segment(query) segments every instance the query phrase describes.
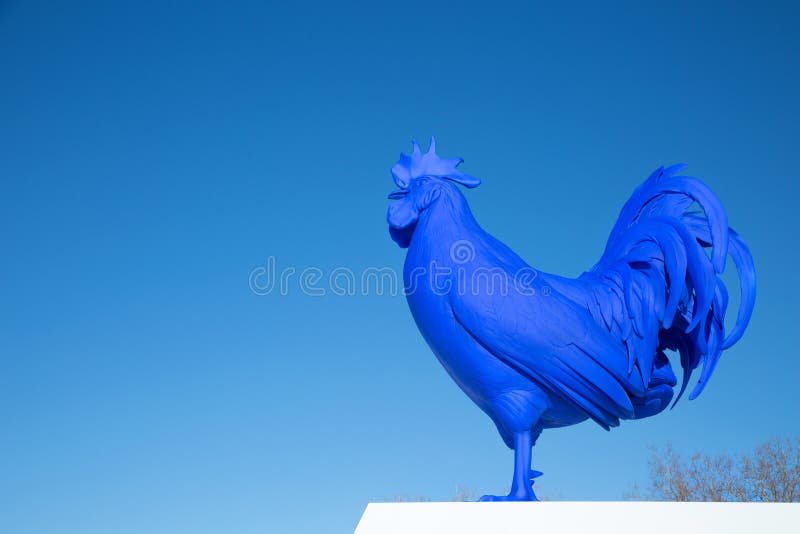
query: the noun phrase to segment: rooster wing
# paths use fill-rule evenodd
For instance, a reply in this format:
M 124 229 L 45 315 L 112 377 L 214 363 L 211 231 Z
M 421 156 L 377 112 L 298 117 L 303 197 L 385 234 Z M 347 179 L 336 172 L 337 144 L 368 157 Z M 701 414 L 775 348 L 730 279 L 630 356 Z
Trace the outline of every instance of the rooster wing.
M 618 426 L 619 420 L 633 417 L 634 413 L 630 395 L 641 396 L 644 392 L 641 375 L 635 367 L 629 374 L 628 357 L 621 343 L 599 326 L 587 311 L 556 291 L 548 291 L 544 285 L 536 289 L 519 290 L 518 281 L 510 273 L 503 271 L 510 290 L 504 294 L 487 291 L 479 292 L 466 291 L 451 297 L 450 304 L 456 321 L 487 351 L 546 392 L 571 402 L 604 428 Z

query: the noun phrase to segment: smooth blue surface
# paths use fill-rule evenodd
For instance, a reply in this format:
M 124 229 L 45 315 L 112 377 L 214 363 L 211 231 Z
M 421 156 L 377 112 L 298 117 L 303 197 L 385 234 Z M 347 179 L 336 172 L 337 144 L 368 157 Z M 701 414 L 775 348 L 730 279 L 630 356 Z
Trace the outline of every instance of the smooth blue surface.
M 462 158 L 441 158 L 437 153 L 433 136 L 425 154 L 414 140 L 412 154 L 402 154 L 391 170 L 396 187 L 386 216 L 391 238 L 402 248 L 408 249 L 404 265 L 404 287 L 410 310 L 422 335 L 449 375 L 472 401 L 493 420 L 505 444 L 515 452 L 514 473 L 509 495 L 484 495 L 481 500 L 537 500 L 531 484 L 542 472 L 531 470 L 531 448 L 544 429 L 567 427 L 591 419 L 607 431 L 626 419 L 641 419 L 659 414 L 672 402 L 678 382 L 669 359 L 670 354 L 683 371 L 674 406 L 685 391 L 694 369 L 703 368 L 689 398 L 694 399 L 704 390 L 723 352 L 740 340 L 752 316 L 756 291 L 754 263 L 745 241 L 728 226 L 728 218 L 718 198 L 700 179 L 678 174 L 687 166 L 680 164 L 656 169 L 630 196 L 614 225 L 600 261 L 575 279 L 536 271 L 508 247 L 481 228 L 457 184 L 474 189 L 481 181 L 458 170 Z M 730 291 L 722 278 L 728 254 L 735 265 L 741 299 L 734 326 L 726 334 L 725 323 Z
M 228 5 L 206 8 L 155 3 L 42 5 L 6 1 L 0 8 L 0 505 L 0 532 L 346 532 L 356 524 L 366 502 L 402 495 L 451 500 L 459 483 L 475 491 L 505 492 L 511 455 L 490 423 L 445 375 L 418 333 L 402 296 L 349 297 L 253 294 L 247 277 L 272 254 L 280 267 L 402 266 L 401 254 L 385 233 L 387 167 L 412 137 L 439 136 L 442 154 L 467 156 L 466 170 L 485 182 L 465 195 L 484 227 L 542 271 L 576 276 L 598 259 L 624 200 L 654 166 L 683 160 L 712 187 L 751 246 L 759 276 L 758 307 L 746 335 L 722 360 L 703 396 L 659 415 L 605 432 L 591 423 L 551 432 L 536 446 L 537 492 L 555 499 L 617 499 L 646 474 L 647 444 L 673 443 L 679 451 L 744 451 L 773 435 L 799 435 L 797 388 L 800 366 L 796 353 L 798 234 L 798 16 L 795 6 L 714 4 L 658 7 L 640 5 L 547 7 L 497 2 L 455 8 L 424 2 L 398 6 Z M 313 495 L 313 513 L 297 494 Z

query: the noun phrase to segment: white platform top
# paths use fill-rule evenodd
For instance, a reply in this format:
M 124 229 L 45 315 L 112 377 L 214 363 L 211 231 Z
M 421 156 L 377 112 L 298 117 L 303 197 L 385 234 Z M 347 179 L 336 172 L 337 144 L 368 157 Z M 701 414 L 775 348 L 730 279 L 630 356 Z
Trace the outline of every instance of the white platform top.
M 738 534 L 800 534 L 800 504 L 766 503 L 684 503 L 662 502 L 538 502 L 532 503 L 414 502 L 410 503 L 372 503 L 368 505 L 356 529 L 355 534 L 473 534 L 481 533 L 502 534 L 536 533 L 541 534 Z

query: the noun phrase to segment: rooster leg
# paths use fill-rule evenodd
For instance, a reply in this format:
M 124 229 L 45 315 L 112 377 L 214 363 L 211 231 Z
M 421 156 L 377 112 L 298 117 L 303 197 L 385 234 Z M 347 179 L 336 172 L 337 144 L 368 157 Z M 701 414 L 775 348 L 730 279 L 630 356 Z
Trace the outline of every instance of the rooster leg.
M 532 442 L 532 434 L 530 430 L 514 433 L 514 454 L 515 458 L 514 467 L 514 471 L 510 493 L 506 496 L 485 495 L 481 497 L 480 501 L 539 501 L 533 491 L 533 484 L 532 479 L 542 473 L 531 470 Z

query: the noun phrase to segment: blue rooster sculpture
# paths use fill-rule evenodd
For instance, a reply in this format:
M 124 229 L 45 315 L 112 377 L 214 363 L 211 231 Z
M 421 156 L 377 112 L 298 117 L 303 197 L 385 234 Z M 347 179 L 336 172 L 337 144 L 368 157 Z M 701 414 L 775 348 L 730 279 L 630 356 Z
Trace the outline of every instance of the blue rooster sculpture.
M 678 175 L 685 165 L 658 168 L 633 194 L 624 206 L 597 265 L 574 280 L 536 271 L 509 248 L 483 230 L 474 218 L 458 185 L 474 189 L 481 181 L 456 169 L 463 160 L 439 158 L 433 137 L 425 155 L 415 141 L 411 155 L 402 154 L 391 173 L 399 189 L 391 193 L 387 218 L 392 239 L 407 252 L 403 273 L 407 300 L 420 332 L 450 376 L 474 403 L 492 419 L 506 445 L 514 450 L 514 472 L 508 496 L 484 496 L 481 500 L 536 500 L 532 480 L 541 473 L 531 470 L 532 448 L 543 429 L 572 425 L 590 419 L 608 430 L 624 419 L 640 419 L 658 414 L 669 405 L 678 382 L 666 353 L 677 352 L 683 375 L 675 402 L 684 394 L 693 371 L 702 365 L 699 379 L 688 398 L 696 398 L 706 385 L 723 351 L 740 339 L 750 319 L 756 295 L 753 259 L 743 240 L 729 227 L 725 211 L 712 191 L 698 179 Z M 736 323 L 726 336 L 724 322 L 729 295 L 720 275 L 730 254 L 740 277 L 740 301 Z

